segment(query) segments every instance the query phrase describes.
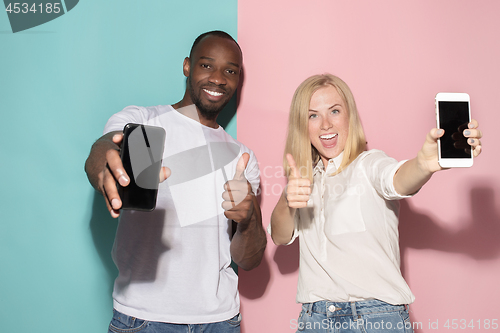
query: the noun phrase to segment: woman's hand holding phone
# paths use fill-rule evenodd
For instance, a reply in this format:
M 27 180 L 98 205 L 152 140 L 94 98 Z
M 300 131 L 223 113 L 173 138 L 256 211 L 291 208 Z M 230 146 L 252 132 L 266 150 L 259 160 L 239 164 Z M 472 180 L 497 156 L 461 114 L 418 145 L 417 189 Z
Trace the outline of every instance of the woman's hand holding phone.
M 443 167 L 440 162 L 439 156 L 438 141 L 445 133 L 443 129 L 433 128 L 427 135 L 426 140 L 423 145 L 417 156 L 420 164 L 424 170 L 427 170 L 431 173 L 445 169 L 450 167 Z M 482 132 L 478 129 L 479 123 L 473 118 L 462 131 L 459 136 L 465 136 L 467 147 L 461 147 L 465 144 L 457 140 L 457 145 L 460 144 L 459 148 L 467 150 L 476 158 L 481 152 L 482 147 L 481 142 Z
M 437 128 L 444 130 L 444 134 L 441 135 L 437 141 L 438 157 L 438 162 L 441 168 L 464 167 L 471 167 L 473 164 L 473 157 L 477 156 L 481 150 L 480 143 L 477 142 L 482 136 L 481 132 L 476 130 L 478 126 L 477 122 L 471 119 L 470 102 L 470 96 L 465 93 L 438 93 L 435 98 L 436 108 L 436 118 Z
M 478 129 L 479 125 L 477 121 L 473 118 L 470 123 L 468 125 L 468 129 L 464 129 L 464 135 L 467 139 L 467 142 L 470 146 L 470 148 L 474 157 L 476 157 L 481 153 L 482 149 L 481 141 L 480 140 L 482 137 L 482 131 Z

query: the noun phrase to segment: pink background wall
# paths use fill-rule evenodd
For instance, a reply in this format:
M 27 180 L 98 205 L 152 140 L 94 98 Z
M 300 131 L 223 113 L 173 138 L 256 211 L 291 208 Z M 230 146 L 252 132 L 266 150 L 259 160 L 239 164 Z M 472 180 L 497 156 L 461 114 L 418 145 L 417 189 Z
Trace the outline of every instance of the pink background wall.
M 285 183 L 281 175 L 281 164 L 289 107 L 292 95 L 299 83 L 312 74 L 327 72 L 338 75 L 349 84 L 355 95 L 370 148 L 381 149 L 397 159 L 413 158 L 420 147 L 429 129 L 435 126 L 434 97 L 437 92 L 466 92 L 470 93 L 473 118 L 478 119 L 485 134 L 484 151 L 472 169 L 446 171 L 435 175 L 416 197 L 402 202 L 401 223 L 402 271 L 417 299 L 411 308 L 412 320 L 422 324 L 421 332 L 450 331 L 444 326 L 446 321 L 456 319 L 459 331 L 472 331 L 459 326 L 474 320 L 474 330 L 485 330 L 485 323 L 494 319 L 500 320 L 500 308 L 496 303 L 500 296 L 499 278 L 500 274 L 500 185 L 498 149 L 494 138 L 500 119 L 499 105 L 500 85 L 499 1 L 429 0 L 412 1 L 390 0 L 369 1 L 353 0 L 296 1 L 272 0 L 239 0 L 238 39 L 244 53 L 244 80 L 238 111 L 238 138 L 256 152 L 261 165 L 263 194 L 261 203 L 265 227 L 269 223 L 270 215 Z M 276 247 L 270 238 L 265 258 L 260 267 L 250 272 L 241 272 L 240 286 L 244 319 L 243 332 L 294 332 L 289 326 L 297 319 L 300 308 L 295 302 L 298 267 L 298 246 Z

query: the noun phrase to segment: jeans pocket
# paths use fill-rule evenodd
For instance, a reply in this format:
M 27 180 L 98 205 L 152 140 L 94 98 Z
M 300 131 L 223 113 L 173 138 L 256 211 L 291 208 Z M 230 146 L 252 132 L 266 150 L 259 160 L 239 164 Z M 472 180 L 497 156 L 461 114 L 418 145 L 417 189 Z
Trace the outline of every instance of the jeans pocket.
M 403 321 L 404 325 L 404 332 L 407 333 L 411 333 L 415 332 L 413 330 L 412 324 L 410 320 L 409 313 L 407 309 L 403 309 L 405 310 L 400 311 L 400 315 Z
M 382 312 L 376 313 L 372 313 L 361 315 L 361 318 L 358 319 L 356 325 L 355 325 L 357 329 L 364 333 L 377 333 L 382 332 L 405 333 L 413 333 L 413 332 L 407 311 L 405 310 L 398 311 Z
M 128 333 L 139 332 L 147 327 L 150 322 L 143 320 L 128 316 L 119 312 L 114 309 L 113 317 L 109 325 L 109 333 Z
M 235 326 L 240 326 L 240 325 L 242 318 L 241 314 L 239 312 L 237 315 L 232 318 L 228 320 L 226 320 L 227 323 L 231 325 L 237 327 Z
M 304 331 L 306 324 L 307 319 L 306 316 L 306 312 L 303 310 L 302 309 L 299 315 L 297 324 L 298 332 Z

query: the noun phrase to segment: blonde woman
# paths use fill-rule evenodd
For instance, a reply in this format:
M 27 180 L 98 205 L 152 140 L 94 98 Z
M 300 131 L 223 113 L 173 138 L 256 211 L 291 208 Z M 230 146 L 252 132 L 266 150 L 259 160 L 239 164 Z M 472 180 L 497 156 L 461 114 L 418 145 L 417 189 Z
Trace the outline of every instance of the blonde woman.
M 401 274 L 398 235 L 398 200 L 414 195 L 431 177 L 433 173 L 442 170 L 437 161 L 437 140 L 445 131 L 435 128 L 429 132 L 421 149 L 413 159 L 399 162 L 379 150 L 366 150 L 365 137 L 352 93 L 346 83 L 336 76 L 325 74 L 310 77 L 298 87 L 292 100 L 284 159 L 288 183 L 272 214 L 270 230 L 273 241 L 278 245 L 291 244 L 298 236 L 300 247 L 300 266 L 296 301 L 303 304 L 297 326 L 299 332 L 413 332 L 407 307 L 415 298 Z M 464 132 L 474 156 L 481 152 L 481 132 L 473 119 Z

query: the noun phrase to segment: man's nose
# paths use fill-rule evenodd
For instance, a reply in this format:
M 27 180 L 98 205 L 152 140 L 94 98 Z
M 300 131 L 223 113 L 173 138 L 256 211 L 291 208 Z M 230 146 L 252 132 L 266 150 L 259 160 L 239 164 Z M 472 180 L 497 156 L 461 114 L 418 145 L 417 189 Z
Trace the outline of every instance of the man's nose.
M 212 72 L 209 78 L 209 81 L 215 84 L 220 85 L 225 85 L 227 82 L 223 72 L 219 70 L 216 70 Z

